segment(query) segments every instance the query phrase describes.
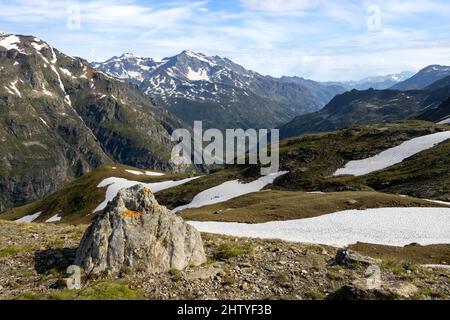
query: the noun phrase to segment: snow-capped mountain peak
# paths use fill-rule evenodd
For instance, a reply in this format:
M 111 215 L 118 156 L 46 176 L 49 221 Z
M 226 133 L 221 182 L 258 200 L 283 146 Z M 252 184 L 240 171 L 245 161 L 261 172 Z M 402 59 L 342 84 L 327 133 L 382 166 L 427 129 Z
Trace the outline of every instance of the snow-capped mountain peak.
M 101 63 L 95 62 L 93 64 L 94 68 L 108 73 L 116 77 L 124 79 L 134 83 L 139 84 L 155 70 L 161 63 L 161 61 L 157 61 L 152 58 L 142 57 L 138 57 L 131 53 L 125 53 L 118 57 L 116 56 L 106 61 Z
M 336 93 L 333 88 L 311 81 L 307 87 L 304 83 L 286 82 L 278 78 L 264 76 L 240 66 L 229 59 L 216 56 L 211 56 L 190 50 L 184 50 L 179 54 L 159 60 L 150 58 L 139 58 L 129 54 L 125 54 L 120 57 L 115 57 L 103 63 L 94 63 L 95 68 L 139 85 L 142 91 L 149 96 L 157 103 L 172 111 L 182 119 L 191 122 L 193 117 L 198 113 L 207 118 L 214 117 L 214 123 L 226 122 L 234 123 L 239 122 L 246 126 L 258 127 L 262 124 L 266 126 L 274 126 L 296 115 L 317 110 L 332 98 Z M 207 107 L 208 114 L 204 114 Z

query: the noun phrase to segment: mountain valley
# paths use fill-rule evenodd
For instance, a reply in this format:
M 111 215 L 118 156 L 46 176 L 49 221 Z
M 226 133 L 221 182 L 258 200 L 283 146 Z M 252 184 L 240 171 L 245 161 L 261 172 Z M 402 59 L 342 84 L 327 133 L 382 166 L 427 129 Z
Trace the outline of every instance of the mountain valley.
M 275 77 L 251 71 L 226 58 L 184 50 L 179 54 L 161 59 L 138 57 L 128 53 L 97 63 L 64 54 L 38 37 L 0 34 L 0 258 L 0 299 L 331 299 L 448 299 L 450 295 L 450 67 L 431 65 L 414 74 L 407 72 L 343 82 L 318 82 L 298 76 Z M 181 165 L 173 160 L 171 135 L 177 128 L 192 132 L 193 122 L 202 120 L 204 128 L 280 129 L 278 170 L 262 177 L 261 164 Z M 93 265 L 96 259 L 97 267 L 81 272 L 82 288 L 72 289 L 67 267 Z M 377 288 L 369 285 L 374 267 L 382 280 Z

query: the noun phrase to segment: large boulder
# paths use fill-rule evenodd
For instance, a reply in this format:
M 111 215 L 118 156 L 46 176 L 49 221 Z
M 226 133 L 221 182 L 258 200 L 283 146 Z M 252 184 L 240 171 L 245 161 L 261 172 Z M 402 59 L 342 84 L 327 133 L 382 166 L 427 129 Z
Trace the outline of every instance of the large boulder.
M 122 269 L 144 271 L 152 273 L 163 272 L 173 269 L 183 269 L 188 266 L 196 266 L 205 262 L 206 258 L 200 233 L 193 227 L 185 223 L 183 219 L 158 203 L 150 190 L 142 185 L 138 185 L 127 189 L 120 190 L 118 194 L 107 206 L 95 221 L 89 226 L 82 239 L 76 254 L 75 264 L 83 267 L 87 274 L 98 274 L 104 272 L 117 275 Z

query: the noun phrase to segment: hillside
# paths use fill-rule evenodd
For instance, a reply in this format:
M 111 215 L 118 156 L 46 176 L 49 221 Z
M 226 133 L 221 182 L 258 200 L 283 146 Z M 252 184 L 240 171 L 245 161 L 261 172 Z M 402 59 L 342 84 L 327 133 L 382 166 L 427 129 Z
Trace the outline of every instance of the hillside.
M 280 136 L 283 138 L 309 133 L 333 131 L 355 125 L 373 124 L 401 120 L 416 114 L 422 110 L 422 100 L 425 99 L 425 95 L 419 91 L 415 92 L 405 92 L 389 90 L 371 90 L 361 91 L 353 90 L 337 96 L 326 106 L 321 110 L 317 112 L 297 117 L 286 124 L 280 127 Z
M 392 167 L 365 176 L 332 176 L 336 170 L 345 166 L 349 161 L 368 158 L 411 139 L 439 132 L 448 131 L 448 126 L 422 121 L 402 121 L 402 122 L 379 125 L 359 126 L 330 133 L 311 134 L 285 140 L 280 143 L 280 170 L 289 171 L 274 181 L 272 186 L 265 187 L 282 191 L 319 192 L 333 192 L 352 191 L 356 192 L 377 191 L 411 195 L 422 198 L 450 201 L 448 182 L 450 178 L 450 168 L 447 159 L 450 141 L 445 141 L 433 148 L 421 152 Z M 203 190 L 217 186 L 224 182 L 240 178 L 245 183 L 258 177 L 259 167 L 232 166 L 182 186 L 163 191 L 158 194 L 158 200 L 172 209 L 188 203 Z M 288 204 L 298 205 L 298 201 L 288 202 L 273 200 L 276 204 L 267 204 L 274 214 L 283 216 L 285 209 L 288 215 L 292 207 Z M 228 208 L 239 208 L 225 201 L 222 207 L 207 209 L 212 213 Z M 369 182 L 368 177 L 378 175 L 382 178 L 376 183 Z M 245 197 L 251 197 L 247 194 L 242 200 L 242 204 L 254 206 L 253 201 L 245 201 Z M 306 199 L 304 194 L 298 194 L 293 199 Z M 245 208 L 240 208 L 251 216 L 253 212 Z M 219 219 L 220 215 L 213 215 L 212 219 Z M 314 197 L 313 200 L 320 202 L 320 197 Z M 267 205 L 263 201 L 261 207 Z M 255 199 L 261 200 L 256 194 Z M 329 206 L 335 206 L 334 202 Z M 355 204 L 356 208 L 361 204 Z M 241 217 L 245 221 L 246 217 Z
M 302 136 L 286 140 L 280 145 L 280 157 L 283 169 L 291 172 L 276 181 L 276 185 L 284 188 L 313 191 L 364 190 L 368 187 L 381 191 L 387 190 L 396 193 L 414 195 L 423 198 L 450 199 L 450 194 L 447 187 L 450 176 L 450 170 L 447 159 L 448 148 L 450 144 L 448 140 L 440 145 L 406 159 L 400 164 L 373 174 L 384 176 L 378 184 L 367 183 L 364 177 L 338 176 L 332 176 L 336 169 L 341 168 L 349 161 L 371 157 L 386 149 L 396 146 L 407 140 L 441 131 L 448 131 L 448 127 L 427 122 L 417 121 L 405 121 L 381 125 L 359 126 L 331 133 L 325 133 Z M 410 182 L 402 188 L 400 187 L 405 178 Z M 396 180 L 396 184 L 390 185 L 390 180 Z M 408 175 L 407 173 L 407 166 L 411 167 Z
M 353 90 L 337 96 L 328 104 L 324 108 L 317 112 L 297 117 L 291 121 L 280 127 L 280 136 L 284 138 L 296 136 L 303 134 L 320 132 L 333 131 L 356 125 L 377 124 L 419 117 L 421 120 L 420 114 L 426 110 L 431 110 L 437 107 L 444 101 L 450 97 L 450 86 L 443 82 L 438 82 L 422 90 L 405 91 L 391 90 L 375 90 L 371 89 L 364 91 Z
M 289 171 L 272 182 L 253 189 L 249 185 L 259 179 L 259 168 L 252 166 L 229 166 L 193 180 L 158 191 L 155 196 L 160 203 L 172 209 L 188 204 L 203 191 L 217 189 L 217 195 L 226 194 L 238 190 L 243 183 L 247 192 L 216 204 L 206 205 L 181 211 L 182 216 L 194 220 L 257 222 L 294 219 L 317 216 L 342 210 L 387 207 L 437 207 L 446 205 L 427 201 L 422 198 L 450 201 L 450 190 L 448 186 L 450 171 L 447 160 L 450 144 L 448 140 L 435 147 L 421 152 L 391 167 L 362 176 L 333 176 L 334 172 L 350 161 L 369 157 L 414 138 L 448 130 L 446 126 L 420 121 L 408 121 L 391 124 L 356 127 L 332 133 L 307 135 L 283 141 L 280 146 L 281 170 Z M 132 183 L 154 183 L 171 180 L 187 179 L 186 175 L 149 176 L 145 174 L 137 174 L 136 169 L 114 165 L 116 169 L 106 165 L 68 184 L 65 188 L 40 201 L 4 212 L 0 218 L 14 220 L 41 212 L 37 221 L 44 221 L 56 215 L 64 222 L 75 223 L 86 222 L 95 217 L 94 210 L 105 199 L 106 185 L 116 183 L 128 186 Z M 221 185 L 235 180 L 240 179 L 240 184 L 227 187 Z M 221 198 L 213 193 L 208 196 L 217 201 Z M 97 187 L 102 181 L 111 181 L 101 187 Z M 414 196 L 405 198 L 403 194 Z
M 180 122 L 164 110 L 154 105 L 132 85 L 95 70 L 83 59 L 67 56 L 40 39 L 30 36 L 0 35 L 0 78 L 3 84 L 0 88 L 0 138 L 2 142 L 0 149 L 1 158 L 0 175 L 0 210 L 38 199 L 59 188 L 65 183 L 90 171 L 103 164 L 118 162 L 140 167 L 170 170 L 177 169 L 169 162 L 171 149 L 170 134 L 174 128 L 181 126 Z
M 446 124 L 450 123 L 450 99 L 445 100 L 441 105 L 436 108 L 432 108 L 428 110 L 428 109 L 420 115 L 419 114 L 418 119 L 435 122 L 438 123 L 442 124 Z
M 26 216 L 32 216 L 37 213 L 40 215 L 32 221 L 39 222 L 44 222 L 53 217 L 57 217 L 58 221 L 70 223 L 88 223 L 95 217 L 94 212 L 97 206 L 105 199 L 105 195 L 108 184 L 104 187 L 98 187 L 99 184 L 106 179 L 113 177 L 129 181 L 136 181 L 136 183 L 155 183 L 170 180 L 177 180 L 190 177 L 189 175 L 183 174 L 146 174 L 136 168 L 116 164 L 112 165 L 104 165 L 83 176 L 68 183 L 57 191 L 42 199 L 31 203 L 24 206 L 8 210 L 0 215 L 2 219 L 14 220 Z

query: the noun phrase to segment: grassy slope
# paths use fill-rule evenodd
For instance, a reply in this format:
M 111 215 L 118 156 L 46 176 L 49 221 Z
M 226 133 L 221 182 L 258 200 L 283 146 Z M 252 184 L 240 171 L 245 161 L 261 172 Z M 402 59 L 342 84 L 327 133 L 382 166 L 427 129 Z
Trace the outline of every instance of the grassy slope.
M 376 190 L 397 193 L 395 187 L 391 190 L 367 180 L 367 176 L 361 177 L 332 177 L 333 172 L 339 168 L 344 166 L 348 161 L 362 159 L 372 156 L 386 149 L 396 146 L 405 141 L 416 137 L 449 129 L 449 127 L 422 121 L 402 121 L 395 123 L 356 127 L 336 132 L 307 135 L 282 141 L 280 145 L 280 157 L 281 169 L 290 172 L 275 181 L 273 188 L 281 190 L 302 191 L 372 191 Z M 446 148 L 440 146 L 421 153 L 421 159 L 411 158 L 403 162 L 415 167 L 415 173 L 409 175 L 410 185 L 401 192 L 405 194 L 413 194 L 417 197 L 425 197 L 446 199 L 445 187 L 441 187 L 449 179 L 447 173 L 450 169 L 450 163 L 444 161 L 448 158 Z M 256 178 L 259 173 L 259 168 L 242 166 L 238 167 L 230 167 L 188 184 L 161 192 L 158 196 L 159 201 L 170 208 L 189 203 L 197 193 L 226 181 L 239 178 L 248 180 Z M 433 177 L 428 182 L 427 189 L 422 194 L 414 193 L 421 181 L 427 175 Z M 390 174 L 387 169 L 380 172 L 387 172 L 383 179 L 394 180 L 397 173 Z M 431 172 L 438 172 L 443 176 L 436 175 Z M 430 158 L 436 159 L 430 165 Z
M 397 247 L 381 245 L 361 243 L 357 243 L 348 247 L 363 254 L 389 262 L 405 262 L 410 263 L 433 264 L 450 264 L 450 245 L 447 244 L 422 246 L 418 245 L 401 247 Z
M 408 194 L 417 197 L 437 199 L 450 200 L 450 140 L 448 140 L 433 148 L 420 153 L 397 165 L 379 172 L 376 172 L 354 180 L 367 185 L 377 190 L 382 190 L 387 192 Z
M 449 155 L 450 141 L 416 155 L 393 167 L 370 175 L 359 177 L 333 177 L 332 173 L 348 161 L 369 157 L 412 138 L 448 129 L 448 127 L 421 121 L 408 121 L 396 123 L 352 128 L 337 132 L 308 135 L 283 141 L 280 147 L 281 168 L 291 172 L 276 180 L 274 185 L 266 187 L 277 191 L 250 194 L 224 203 L 197 209 L 187 210 L 183 215 L 188 219 L 206 220 L 259 222 L 273 220 L 302 218 L 346 209 L 402 206 L 437 206 L 417 199 L 407 198 L 374 192 L 376 190 L 392 193 L 411 194 L 419 198 L 447 199 L 449 195 L 450 164 L 447 160 Z M 6 219 L 14 219 L 41 211 L 45 211 L 38 221 L 43 221 L 56 213 L 63 216 L 63 222 L 75 223 L 88 222 L 93 218 L 92 211 L 104 198 L 104 190 L 96 188 L 97 184 L 106 177 L 115 176 L 145 182 L 182 178 L 187 175 L 173 175 L 161 177 L 138 176 L 126 173 L 125 166 L 118 166 L 118 170 L 112 170 L 110 166 L 105 166 L 69 184 L 63 189 L 40 201 L 8 211 L 0 217 Z M 200 192 L 230 180 L 238 179 L 249 181 L 258 177 L 259 168 L 255 166 L 232 166 L 217 171 L 184 185 L 162 191 L 156 195 L 159 202 L 171 208 L 188 203 Z M 327 195 L 309 194 L 303 191 L 317 191 L 333 192 Z M 353 206 L 347 204 L 348 199 L 358 200 Z
M 44 213 L 35 222 L 44 221 L 54 215 L 58 214 L 63 217 L 63 222 L 70 223 L 88 223 L 96 216 L 91 214 L 98 204 L 104 200 L 106 188 L 97 188 L 97 185 L 104 179 L 110 177 L 117 177 L 135 181 L 146 182 L 155 182 L 169 180 L 175 180 L 185 178 L 187 174 L 168 174 L 160 177 L 142 175 L 138 176 L 125 171 L 126 169 L 139 170 L 135 168 L 122 165 L 105 165 L 86 175 L 69 183 L 59 190 L 42 200 L 20 207 L 9 210 L 0 215 L 0 219 L 12 220 L 41 211 Z
M 183 185 L 165 190 L 158 193 L 157 198 L 160 204 L 162 204 L 172 209 L 176 207 L 190 203 L 195 196 L 202 191 L 219 185 L 227 181 L 239 179 L 241 181 L 248 181 L 256 179 L 256 176 L 254 176 L 252 168 L 248 168 L 244 166 L 240 167 L 236 166 L 234 167 L 230 167 L 226 169 L 220 169 L 213 172 L 206 176 Z
M 264 191 L 242 196 L 223 203 L 216 204 L 203 207 L 184 210 L 182 213 L 182 217 L 188 220 L 209 221 L 219 221 L 253 223 L 258 223 L 279 220 L 287 220 L 308 218 L 344 210 L 357 209 L 391 207 L 435 207 L 440 205 L 415 198 L 405 197 L 375 192 L 337 192 L 322 194 L 314 194 L 301 192 L 264 190 Z
M 404 121 L 396 123 L 350 128 L 339 132 L 307 135 L 283 141 L 280 147 L 280 155 L 282 168 L 291 172 L 274 182 L 276 186 L 281 189 L 310 191 L 319 190 L 323 191 L 372 190 L 398 192 L 421 197 L 439 198 L 445 200 L 450 198 L 448 187 L 450 176 L 450 162 L 447 161 L 449 152 L 449 141 L 445 142 L 438 146 L 420 153 L 404 161 L 398 165 L 364 177 L 332 177 L 335 170 L 344 166 L 348 161 L 363 159 L 377 154 L 382 151 L 400 144 L 405 141 L 416 137 L 441 131 L 449 130 L 449 126 L 437 125 L 433 123 L 421 121 Z M 402 185 L 404 188 L 396 188 L 395 185 Z M 383 183 L 390 180 L 388 184 Z

